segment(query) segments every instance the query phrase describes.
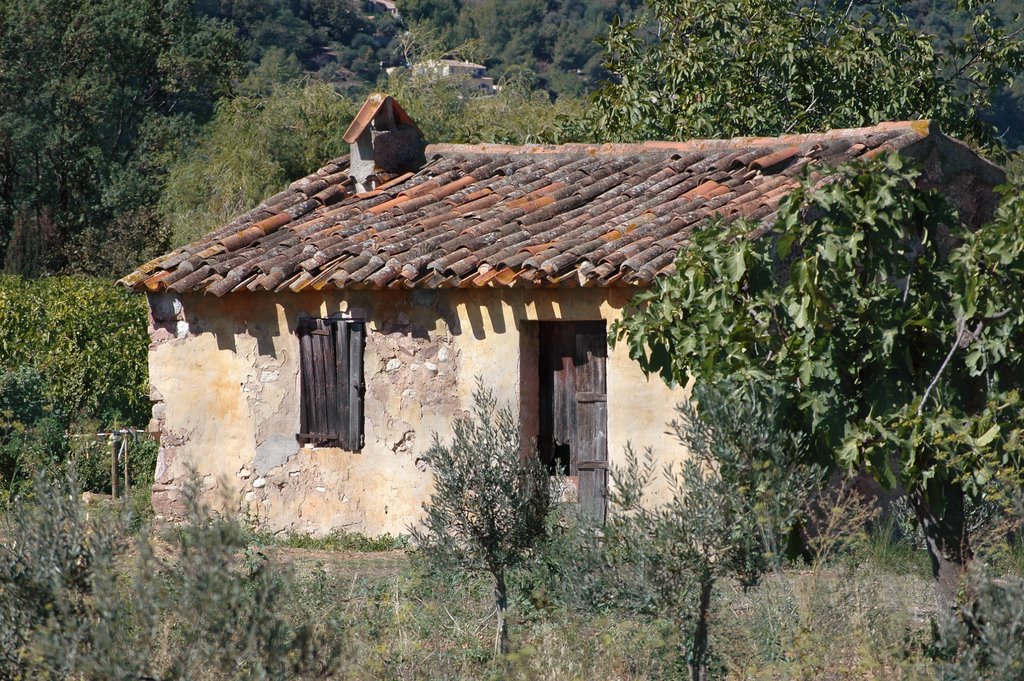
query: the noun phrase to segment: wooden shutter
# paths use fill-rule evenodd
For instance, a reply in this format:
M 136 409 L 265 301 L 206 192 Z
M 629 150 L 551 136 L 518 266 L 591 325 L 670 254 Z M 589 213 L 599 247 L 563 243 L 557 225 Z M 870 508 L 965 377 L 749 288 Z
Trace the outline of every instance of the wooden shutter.
M 365 387 L 363 375 L 363 353 L 365 342 L 365 323 L 358 321 L 349 321 L 339 326 L 347 335 L 348 360 L 346 364 L 345 392 L 347 425 L 344 430 L 344 437 L 341 441 L 341 446 L 351 451 L 361 450 L 364 444 L 364 401 Z
M 299 437 L 301 441 L 322 444 L 337 438 L 337 414 L 332 416 L 329 412 L 337 412 L 336 391 L 328 392 L 326 375 L 328 366 L 327 350 L 330 349 L 330 359 L 334 358 L 334 352 L 330 342 L 331 332 L 325 319 L 300 319 L 298 330 L 300 345 L 300 355 L 301 377 L 300 382 L 301 404 L 301 420 Z M 328 406 L 329 401 L 333 409 Z
M 300 391 L 301 409 L 299 442 L 328 446 L 340 446 L 353 451 L 361 449 L 363 442 L 363 347 L 365 339 L 365 325 L 362 321 L 305 318 L 299 320 L 297 332 L 300 345 Z
M 606 514 L 606 493 L 608 469 L 607 430 L 607 380 L 606 376 L 607 336 L 604 322 L 576 322 L 575 327 L 575 399 L 576 423 L 573 454 L 578 472 L 579 500 L 583 511 L 589 514 L 599 522 L 603 522 Z

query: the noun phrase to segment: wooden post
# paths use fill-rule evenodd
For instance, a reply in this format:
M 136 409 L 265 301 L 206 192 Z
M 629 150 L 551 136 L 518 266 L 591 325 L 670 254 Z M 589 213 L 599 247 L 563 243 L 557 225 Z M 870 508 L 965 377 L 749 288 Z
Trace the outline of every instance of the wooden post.
M 129 469 L 129 464 L 128 457 L 130 445 L 130 440 L 134 438 L 134 434 L 130 432 L 125 432 L 122 440 L 123 462 L 124 495 L 129 496 L 130 492 Z
M 118 455 L 121 443 L 122 436 L 117 433 L 112 433 L 111 438 L 111 483 L 112 497 L 116 498 L 120 497 L 120 493 Z

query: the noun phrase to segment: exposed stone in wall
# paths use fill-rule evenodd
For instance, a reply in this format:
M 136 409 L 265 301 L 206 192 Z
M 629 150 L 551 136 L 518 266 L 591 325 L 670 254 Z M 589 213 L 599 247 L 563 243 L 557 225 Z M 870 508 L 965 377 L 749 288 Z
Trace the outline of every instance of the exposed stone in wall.
M 258 526 L 265 530 L 317 534 L 326 534 L 335 530 L 352 528 L 360 524 L 363 511 L 359 494 L 350 494 L 353 489 L 350 470 L 337 466 L 338 450 L 311 447 L 294 449 L 291 457 L 282 465 L 272 468 L 263 475 L 258 475 L 248 468 L 241 468 L 236 476 L 241 484 L 240 506 Z
M 364 367 L 366 382 L 365 410 L 367 430 L 366 435 L 396 454 L 409 455 L 415 448 L 417 440 L 416 424 L 423 422 L 424 411 L 454 414 L 459 407 L 457 384 L 459 377 L 459 354 L 451 334 L 446 327 L 443 333 L 433 333 L 422 327 L 414 326 L 403 313 L 371 332 L 366 360 Z M 428 432 L 421 435 L 429 439 Z
M 430 426 L 424 423 L 424 411 L 452 415 L 459 407 L 457 385 L 460 354 L 446 325 L 439 331 L 412 323 L 406 314 L 400 312 L 392 318 L 370 326 L 364 359 L 366 448 L 361 452 L 348 452 L 335 448 L 300 447 L 295 439 L 297 411 L 287 407 L 299 404 L 298 360 L 279 348 L 272 354 L 260 353 L 255 342 L 244 360 L 251 368 L 241 386 L 255 426 L 256 455 L 237 470 L 238 508 L 265 530 L 322 534 L 341 529 L 362 529 L 366 510 L 363 502 L 373 484 L 386 485 L 395 467 L 410 466 L 423 474 L 426 470 L 419 455 L 429 443 Z M 353 477 L 355 465 L 366 462 L 372 456 L 378 482 L 367 481 L 364 471 Z M 379 461 L 379 451 L 389 451 L 394 461 Z
M 193 328 L 194 322 L 188 320 L 180 297 L 172 293 L 150 293 L 146 295 L 149 303 L 149 332 L 151 343 L 151 349 L 155 344 L 176 339 L 183 339 L 197 332 L 198 328 Z
M 449 439 L 453 419 L 470 407 L 476 375 L 482 377 L 500 402 L 514 405 L 522 399 L 520 354 L 537 352 L 520 341 L 527 322 L 538 320 L 613 318 L 629 295 L 588 289 L 568 292 L 472 291 L 338 291 L 304 294 L 239 294 L 221 298 L 186 295 L 176 305 L 174 297 L 152 299 L 150 373 L 153 381 L 154 423 L 162 435 L 152 504 L 159 515 L 174 519 L 185 513 L 181 490 L 192 468 L 200 471 L 204 500 L 220 510 L 247 515 L 268 531 L 324 534 L 341 528 L 374 534 L 403 532 L 419 517 L 434 481 L 423 459 L 434 431 Z M 365 397 L 365 447 L 356 453 L 337 448 L 300 446 L 296 439 L 300 411 L 298 348 L 294 325 L 302 315 L 331 316 L 340 313 L 369 321 L 364 363 Z M 679 446 L 665 442 L 665 426 L 682 394 L 642 375 L 624 352 L 609 356 L 609 452 L 613 460 L 627 440 L 675 457 Z M 606 301 L 612 294 L 620 297 L 613 306 Z

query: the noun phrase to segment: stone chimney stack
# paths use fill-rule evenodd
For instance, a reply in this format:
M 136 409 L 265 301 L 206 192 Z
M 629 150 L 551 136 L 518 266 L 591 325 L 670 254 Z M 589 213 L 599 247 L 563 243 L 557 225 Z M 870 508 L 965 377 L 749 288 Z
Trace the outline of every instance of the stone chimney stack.
M 407 171 L 418 169 L 424 162 L 424 144 L 421 133 L 415 123 L 391 96 L 375 93 L 368 98 L 344 135 L 344 140 L 350 144 L 350 175 L 355 180 L 357 191 L 367 191 L 391 177 Z

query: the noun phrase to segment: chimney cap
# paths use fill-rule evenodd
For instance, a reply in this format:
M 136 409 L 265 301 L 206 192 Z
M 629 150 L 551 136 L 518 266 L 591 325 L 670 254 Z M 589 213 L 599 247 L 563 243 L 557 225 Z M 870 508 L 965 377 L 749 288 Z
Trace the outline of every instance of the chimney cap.
M 414 121 L 404 110 L 392 96 L 381 93 L 373 93 L 367 99 L 344 134 L 343 138 L 347 143 L 352 144 L 362 135 L 373 121 L 381 114 L 391 114 L 395 125 L 405 125 L 415 129 L 422 137 L 422 133 Z

